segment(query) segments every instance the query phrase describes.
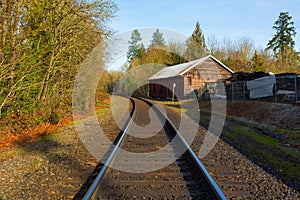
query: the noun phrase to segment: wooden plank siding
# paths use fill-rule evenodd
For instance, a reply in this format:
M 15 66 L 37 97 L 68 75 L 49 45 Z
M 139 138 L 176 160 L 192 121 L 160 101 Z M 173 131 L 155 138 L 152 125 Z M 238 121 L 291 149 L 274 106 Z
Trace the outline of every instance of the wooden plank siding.
M 200 72 L 202 77 L 204 78 L 206 83 L 210 82 L 212 83 L 216 82 L 220 79 L 226 79 L 230 78 L 232 73 L 231 73 L 226 69 L 218 63 L 213 60 L 212 58 L 207 58 L 209 59 L 204 60 L 201 64 L 196 66 L 195 69 L 196 69 Z
M 188 72 L 183 75 L 184 79 L 184 96 L 188 95 L 189 94 L 196 89 L 198 90 L 205 86 L 205 82 L 204 78 L 200 75 L 199 71 L 194 68 Z
M 183 73 L 184 81 L 184 96 L 188 95 L 196 89 L 197 90 L 201 90 L 204 88 L 207 83 L 214 83 L 221 79 L 225 80 L 231 77 L 231 72 L 230 72 L 221 65 L 213 60 L 212 58 L 208 58 L 201 63 L 202 64 L 197 65 L 184 74 Z
M 169 99 L 172 98 L 172 88 L 174 83 L 176 84 L 175 91 L 175 96 L 181 98 L 189 95 L 195 90 L 200 90 L 204 89 L 207 84 L 212 83 L 217 83 L 220 79 L 223 80 L 230 78 L 233 71 L 228 68 L 212 56 L 207 56 L 207 57 L 200 59 L 195 62 L 189 63 L 176 74 L 168 77 L 158 77 L 163 72 L 158 72 L 153 78 L 149 79 L 149 96 L 153 98 Z M 170 69 L 166 67 L 164 73 L 168 73 Z
M 174 88 L 174 92 L 176 97 L 182 97 L 184 96 L 183 91 L 184 80 L 183 77 L 179 76 L 178 77 L 174 77 L 166 79 L 162 79 L 152 80 L 149 81 L 149 96 L 153 98 L 170 99 L 172 98 L 172 91 L 173 85 L 175 82 L 176 87 Z

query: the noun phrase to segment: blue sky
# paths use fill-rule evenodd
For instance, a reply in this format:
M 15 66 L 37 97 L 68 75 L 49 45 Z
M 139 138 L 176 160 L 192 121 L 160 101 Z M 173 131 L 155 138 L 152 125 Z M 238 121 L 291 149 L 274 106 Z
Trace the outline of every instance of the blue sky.
M 267 43 L 276 32 L 272 28 L 273 24 L 278 18 L 279 12 L 288 12 L 293 17 L 292 20 L 295 24 L 297 35 L 295 39 L 296 45 L 296 50 L 300 50 L 300 5 L 299 0 L 197 0 L 143 0 L 115 0 L 118 7 L 117 18 L 110 24 L 114 31 L 120 33 L 138 28 L 145 28 L 149 27 L 154 28 L 170 29 L 186 36 L 190 36 L 194 30 L 196 22 L 199 21 L 202 30 L 205 36 L 215 36 L 221 44 L 225 36 L 233 40 L 245 37 L 250 37 L 257 47 L 265 48 Z

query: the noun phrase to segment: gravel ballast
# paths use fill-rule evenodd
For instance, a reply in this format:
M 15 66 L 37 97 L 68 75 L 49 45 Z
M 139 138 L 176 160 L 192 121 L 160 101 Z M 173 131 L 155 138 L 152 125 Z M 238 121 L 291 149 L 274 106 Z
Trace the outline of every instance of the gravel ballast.
M 72 199 L 98 162 L 85 148 L 78 136 L 74 126 L 69 126 L 59 129 L 57 133 L 42 138 L 35 143 L 17 149 L 1 151 L 0 154 L 2 162 L 0 162 L 0 199 Z M 212 150 L 202 161 L 229 199 L 300 199 L 300 194 L 280 181 L 274 176 L 252 162 L 235 149 L 225 142 L 220 139 Z M 119 129 L 115 124 L 108 109 L 99 120 L 101 124 L 106 124 L 106 132 L 110 138 L 114 138 L 112 134 L 119 134 Z M 200 127 L 197 135 L 192 146 L 197 154 L 200 144 L 196 141 L 202 141 L 203 137 L 206 132 L 204 128 Z M 168 115 L 175 124 L 180 122 L 178 111 L 166 108 Z M 239 190 L 248 192 L 246 196 L 237 196 L 234 192 Z M 213 166 L 223 166 L 227 171 L 221 173 Z M 233 186 L 227 183 L 230 181 L 241 182 L 240 186 Z M 124 102 L 124 106 L 129 102 Z M 234 174 L 229 176 L 230 173 Z
M 5 199 L 72 199 L 78 191 L 98 162 L 86 149 L 79 137 L 75 129 L 75 125 L 70 125 L 59 129 L 55 131 L 58 133 L 45 136 L 32 144 L 10 150 L 1 150 L 0 155 L 1 160 L 0 165 L 0 200 Z M 114 139 L 120 130 L 114 122 L 109 108 L 105 108 L 98 112 L 98 118 L 101 126 L 109 139 Z M 123 106 L 127 106 L 129 102 L 127 99 L 119 97 L 118 101 L 121 101 Z
M 221 139 L 219 138 L 217 143 L 208 155 L 201 160 L 220 187 L 228 199 L 300 199 L 300 193 L 294 189 L 289 187 L 273 175 L 267 172 L 247 158 L 233 147 Z M 199 147 L 203 140 L 207 131 L 206 129 L 200 126 L 192 144 L 192 147 L 196 154 L 199 152 Z M 175 110 L 165 106 L 168 116 L 178 128 L 180 121 L 179 110 L 175 109 Z M 163 103 L 156 101 L 153 102 L 163 105 Z M 229 174 L 234 174 L 226 177 L 224 174 Z M 242 195 L 243 191 L 247 194 Z M 233 185 L 229 184 L 233 182 Z
M 28 145 L 22 148 L 16 149 L 9 152 L 2 152 L 2 154 L 11 154 L 11 157 L 5 160 L 0 163 L 1 172 L 0 185 L 1 189 L 0 194 L 0 199 L 71 199 L 80 187 L 81 184 L 92 169 L 93 169 L 97 162 L 85 149 L 78 137 L 73 125 L 62 129 L 60 134 L 48 136 L 34 144 Z

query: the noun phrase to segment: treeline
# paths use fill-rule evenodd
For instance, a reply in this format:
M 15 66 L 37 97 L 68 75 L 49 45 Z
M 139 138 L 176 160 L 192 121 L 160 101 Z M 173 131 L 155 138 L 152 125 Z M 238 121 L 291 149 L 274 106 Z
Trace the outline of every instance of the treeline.
M 174 65 L 188 61 L 183 57 L 183 53 L 184 47 L 179 43 L 175 43 L 171 42 L 167 45 L 162 33 L 157 28 L 156 31 L 153 33 L 151 43 L 147 49 L 142 42 L 142 37 L 138 30 L 134 30 L 132 34 L 131 39 L 129 42 L 129 46 L 127 54 L 127 59 L 129 64 L 128 69 L 132 69 L 136 66 L 144 64 L 152 63 L 168 65 Z
M 33 125 L 41 121 L 51 121 L 56 122 L 59 115 L 69 111 L 71 106 L 71 97 L 74 78 L 81 64 L 89 52 L 96 46 L 102 43 L 104 38 L 110 35 L 110 30 L 106 27 L 106 22 L 113 17 L 117 6 L 110 0 L 95 0 L 89 1 L 79 0 L 0 0 L 0 112 L 1 128 L 7 126 L 10 132 L 14 132 L 18 125 L 25 128 L 31 123 Z M 20 121 L 26 121 L 26 125 L 21 123 Z M 24 117 L 28 116 L 29 122 Z
M 199 21 L 197 22 L 193 34 L 183 43 L 176 43 L 170 42 L 168 45 L 164 40 L 162 33 L 160 33 L 158 29 L 153 34 L 150 46 L 147 48 L 141 43 L 142 37 L 138 30 L 134 30 L 129 43 L 129 47 L 127 55 L 129 65 L 127 69 L 131 69 L 136 66 L 148 63 L 158 63 L 168 65 L 172 65 L 200 58 L 210 54 L 214 56 L 234 71 L 242 71 L 249 72 L 258 71 L 278 73 L 291 72 L 300 73 L 300 55 L 294 48 L 295 42 L 294 40 L 296 33 L 293 22 L 291 20 L 292 18 L 286 11 L 279 14 L 278 20 L 274 24 L 275 34 L 268 42 L 266 48 L 262 49 L 258 49 L 250 38 L 244 37 L 239 39 L 233 40 L 226 38 L 221 42 L 217 40 L 214 36 L 209 37 L 205 37 L 200 27 Z
M 278 19 L 274 23 L 273 27 L 275 31 L 274 36 L 268 41 L 267 46 L 263 49 L 257 48 L 254 42 L 249 37 L 244 37 L 234 40 L 226 38 L 221 42 L 217 40 L 214 36 L 206 37 L 200 27 L 200 23 L 198 21 L 191 36 L 183 43 L 169 41 L 167 44 L 163 35 L 158 28 L 153 34 L 148 48 L 142 43 L 143 39 L 141 34 L 137 29 L 133 31 L 129 42 L 129 46 L 127 54 L 127 62 L 122 70 L 128 75 L 124 81 L 122 91 L 130 91 L 138 85 L 136 77 L 144 77 L 145 74 L 149 75 L 146 79 L 153 74 L 165 66 L 170 66 L 190 61 L 204 57 L 208 55 L 212 55 L 218 59 L 227 66 L 236 72 L 261 72 L 284 73 L 288 72 L 295 73 L 300 73 L 300 54 L 294 49 L 295 43 L 294 39 L 296 35 L 294 24 L 291 20 L 293 18 L 286 12 L 280 12 Z M 103 83 L 102 87 L 106 86 L 106 91 L 111 92 L 115 84 L 122 75 L 121 72 L 112 72 L 103 77 Z M 148 93 L 146 85 L 136 90 L 134 94 L 146 97 Z M 149 65 L 149 69 L 138 70 L 137 66 L 141 66 L 146 64 L 156 64 L 155 67 Z
M 72 92 L 75 76 L 86 56 L 97 46 L 105 43 L 105 38 L 112 34 L 106 23 L 115 16 L 116 6 L 112 0 L 0 0 L 0 132 L 15 132 L 21 128 L 25 129 L 38 123 L 46 121 L 56 123 L 59 117 L 64 115 L 71 110 Z M 288 13 L 280 13 L 279 17 L 273 27 L 276 31 L 265 49 L 256 49 L 254 43 L 248 38 L 242 38 L 235 41 L 226 38 L 221 44 L 215 37 L 205 37 L 198 22 L 192 35 L 183 43 L 170 42 L 166 43 L 162 33 L 157 29 L 153 34 L 151 44 L 146 48 L 142 43 L 142 35 L 135 29 L 132 34 L 127 55 L 128 62 L 124 68 L 127 71 L 143 64 L 154 63 L 171 66 L 206 56 L 212 54 L 235 71 L 294 72 L 300 73 L 299 66 L 300 61 L 299 56 L 294 49 L 296 31 Z M 99 100 L 107 92 L 112 92 L 116 83 L 123 74 L 119 72 L 104 72 L 100 81 L 96 99 Z M 105 44 L 102 51 L 105 52 Z

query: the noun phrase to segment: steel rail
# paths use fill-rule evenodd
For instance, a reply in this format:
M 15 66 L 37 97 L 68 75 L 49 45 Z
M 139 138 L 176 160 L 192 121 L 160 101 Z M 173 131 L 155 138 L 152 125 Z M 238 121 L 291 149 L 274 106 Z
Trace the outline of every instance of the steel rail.
M 177 129 L 168 117 L 156 107 L 154 107 L 154 110 L 159 114 L 165 118 L 167 122 L 179 137 L 179 138 L 183 144 L 185 146 L 186 150 L 194 161 L 198 168 L 205 178 L 218 199 L 222 200 L 226 200 L 227 199 L 219 187 L 209 173 L 198 157 L 191 148 L 189 144 L 187 143 L 182 135 Z M 90 200 L 93 196 L 99 185 L 101 181 L 105 175 L 107 171 L 108 167 L 113 160 L 116 154 L 118 149 L 123 141 L 127 131 L 129 128 L 133 120 L 133 116 L 135 113 L 135 102 L 131 99 L 130 99 L 133 105 L 133 110 L 132 108 L 131 114 L 124 126 L 125 128 L 120 137 L 112 152 L 97 176 L 83 198 L 85 200 Z M 153 104 L 145 99 L 137 97 L 134 97 L 143 101 L 149 105 L 152 106 Z
M 227 199 L 220 188 L 209 173 L 198 157 L 195 153 L 191 148 L 189 144 L 187 143 L 182 135 L 177 129 L 175 126 L 167 116 L 157 108 L 154 106 L 153 105 L 153 109 L 163 116 L 170 125 L 171 127 L 176 133 L 179 137 L 181 141 L 185 146 L 186 149 L 192 158 L 195 162 L 199 169 L 201 171 L 205 178 L 208 182 L 211 187 L 211 188 L 217 197 L 217 198 L 221 200 L 225 200 Z M 146 99 L 135 97 L 145 102 L 149 105 L 152 106 L 153 104 L 147 100 Z
M 83 200 L 90 200 L 93 196 L 105 174 L 106 173 L 109 166 L 114 158 L 116 154 L 118 149 L 123 141 L 124 138 L 133 120 L 133 119 L 135 112 L 135 105 L 134 101 L 130 98 L 130 102 L 131 100 L 133 107 L 130 116 L 127 120 L 124 126 L 125 126 L 124 132 L 123 130 L 121 136 L 119 139 L 112 152 L 97 176 L 83 198 Z

